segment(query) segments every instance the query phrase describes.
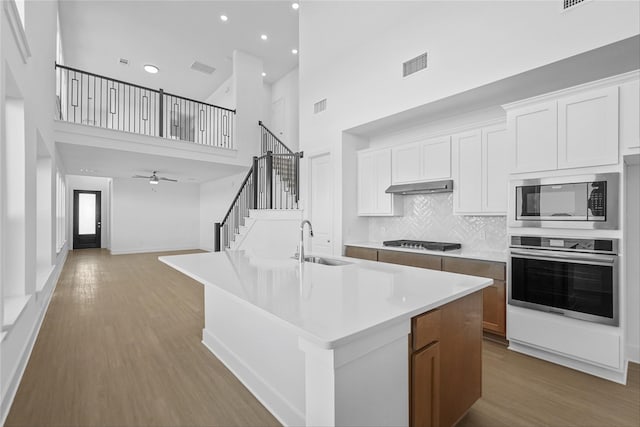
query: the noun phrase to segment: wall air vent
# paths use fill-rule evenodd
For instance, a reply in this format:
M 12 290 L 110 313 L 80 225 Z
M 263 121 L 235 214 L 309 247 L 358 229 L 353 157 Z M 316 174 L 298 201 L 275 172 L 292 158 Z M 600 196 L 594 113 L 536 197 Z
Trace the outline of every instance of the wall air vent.
M 563 0 L 563 9 L 566 10 L 575 6 L 585 1 L 586 0 Z
M 326 98 L 319 101 L 314 104 L 314 114 L 317 114 L 327 109 L 326 108 L 327 99 Z
M 427 68 L 427 53 L 425 53 L 407 61 L 403 63 L 403 77 L 406 77 L 410 75 L 419 71 Z
M 207 74 L 212 74 L 216 69 L 213 67 L 198 61 L 194 61 L 190 68 L 196 71 L 198 71 Z

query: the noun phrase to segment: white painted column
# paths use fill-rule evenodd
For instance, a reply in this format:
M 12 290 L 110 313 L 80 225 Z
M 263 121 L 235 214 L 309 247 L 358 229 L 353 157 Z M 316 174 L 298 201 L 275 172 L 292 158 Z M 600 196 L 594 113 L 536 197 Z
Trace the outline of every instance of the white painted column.
M 409 418 L 408 373 L 408 336 L 410 332 L 410 320 L 405 320 L 333 349 L 322 348 L 303 338 L 299 338 L 299 347 L 305 354 L 305 410 L 307 426 L 407 426 Z

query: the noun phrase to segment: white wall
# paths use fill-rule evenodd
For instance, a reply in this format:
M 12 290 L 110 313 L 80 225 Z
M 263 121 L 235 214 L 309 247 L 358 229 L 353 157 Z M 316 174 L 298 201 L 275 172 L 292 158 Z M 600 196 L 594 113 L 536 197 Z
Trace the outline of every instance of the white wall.
M 200 193 L 198 184 L 162 182 L 155 186 L 144 180 L 115 178 L 112 185 L 112 228 L 111 253 L 116 254 L 172 250 L 193 249 L 199 247 L 199 215 Z
M 401 6 L 394 2 L 308 2 L 300 11 L 300 149 L 308 153 L 326 147 L 332 151 L 337 172 L 344 169 L 340 146 L 343 142 L 343 131 L 486 85 L 638 34 L 640 30 L 639 2 L 585 2 L 571 11 L 560 12 L 560 2 L 457 1 L 453 2 L 403 2 Z M 426 51 L 430 52 L 428 69 L 405 78 L 401 77 L 402 63 Z M 334 254 L 342 251 L 342 205 L 335 205 Z M 313 104 L 326 97 L 328 109 L 318 114 L 313 114 Z M 370 18 L 373 12 L 382 25 L 372 25 Z M 336 194 L 337 201 L 343 199 L 341 194 Z M 617 25 L 602 25 L 613 21 Z
M 200 205 L 199 208 L 199 248 L 203 250 L 214 251 L 213 234 L 213 224 L 222 220 L 248 171 L 237 174 L 217 180 L 206 182 L 201 184 L 199 190 Z
M 625 219 L 625 233 L 624 237 L 625 245 L 624 249 L 626 270 L 624 275 L 626 290 L 626 347 L 627 358 L 640 364 L 640 224 L 638 220 L 640 216 L 640 166 L 636 164 L 625 169 Z
M 236 103 L 235 89 L 233 77 L 230 77 L 222 83 L 205 101 L 207 103 L 223 107 L 230 109 L 235 109 Z
M 74 199 L 74 190 L 101 191 L 101 247 L 107 249 L 111 248 L 111 234 L 112 230 L 111 211 L 111 178 L 71 175 L 67 175 L 67 236 L 67 240 L 69 243 L 69 249 L 73 249 L 73 229 L 74 211 L 73 207 Z
M 4 328 L 0 345 L 0 425 L 4 422 L 28 359 L 46 309 L 67 254 L 65 245 L 57 255 L 55 249 L 55 239 L 49 239 L 53 268 L 43 280 L 44 285 L 36 287 L 38 206 L 37 201 L 37 167 L 38 136 L 51 157 L 51 169 L 66 172 L 55 149 L 53 134 L 55 79 L 53 67 L 56 55 L 56 30 L 57 2 L 21 2 L 24 6 L 24 31 L 19 17 L 14 21 L 12 13 L 14 3 L 3 1 L 0 10 L 0 135 L 3 141 L 0 151 L 0 163 L 4 162 L 5 114 L 6 103 L 5 99 L 7 75 L 10 70 L 24 102 L 24 145 L 23 170 L 18 187 L 24 189 L 18 221 L 24 225 L 20 232 L 23 245 L 23 266 L 17 279 L 23 288 L 25 297 L 19 316 L 13 325 Z M 0 268 L 3 272 L 11 259 L 6 254 L 16 251 L 16 247 L 9 247 L 4 233 L 6 224 L 6 189 L 0 186 Z M 9 294 L 5 293 L 6 281 L 0 277 L 0 322 L 4 322 L 4 305 L 10 303 Z M 51 224 L 55 219 L 55 186 L 51 185 L 51 199 L 54 205 L 51 209 Z M 22 43 L 20 34 L 24 35 L 26 46 Z M 0 165 L 0 171 L 4 175 L 7 171 Z

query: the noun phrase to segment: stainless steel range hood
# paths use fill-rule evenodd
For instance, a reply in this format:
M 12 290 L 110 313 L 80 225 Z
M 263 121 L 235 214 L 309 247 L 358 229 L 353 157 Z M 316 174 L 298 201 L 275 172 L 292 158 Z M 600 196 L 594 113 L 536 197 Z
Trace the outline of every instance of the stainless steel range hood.
M 392 185 L 384 191 L 388 193 L 405 195 L 438 193 L 451 192 L 453 191 L 453 180 L 443 180 L 441 181 L 423 182 L 417 183 Z

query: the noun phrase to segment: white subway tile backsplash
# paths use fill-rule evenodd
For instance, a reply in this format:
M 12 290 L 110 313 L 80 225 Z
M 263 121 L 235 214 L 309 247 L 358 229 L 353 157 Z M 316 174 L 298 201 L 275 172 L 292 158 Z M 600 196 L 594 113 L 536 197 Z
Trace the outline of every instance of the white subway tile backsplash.
M 371 218 L 369 225 L 370 241 L 379 241 L 399 239 L 406 239 L 440 241 L 461 243 L 464 250 L 477 251 L 507 251 L 507 235 L 506 218 L 502 216 L 461 216 L 453 215 L 453 193 L 444 193 L 440 194 L 404 196 L 404 216 Z

